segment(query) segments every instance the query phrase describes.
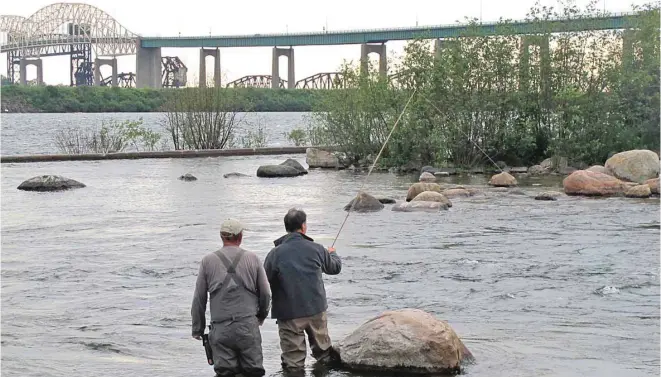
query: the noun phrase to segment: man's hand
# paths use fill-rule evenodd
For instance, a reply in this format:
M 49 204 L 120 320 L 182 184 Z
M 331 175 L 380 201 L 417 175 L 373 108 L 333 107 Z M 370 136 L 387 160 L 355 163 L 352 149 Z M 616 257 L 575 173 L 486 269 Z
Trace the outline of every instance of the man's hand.
M 197 340 L 201 340 L 201 336 L 200 335 L 196 335 L 192 337 Z
M 329 247 L 328 250 L 329 253 L 333 253 L 337 250 L 333 247 Z

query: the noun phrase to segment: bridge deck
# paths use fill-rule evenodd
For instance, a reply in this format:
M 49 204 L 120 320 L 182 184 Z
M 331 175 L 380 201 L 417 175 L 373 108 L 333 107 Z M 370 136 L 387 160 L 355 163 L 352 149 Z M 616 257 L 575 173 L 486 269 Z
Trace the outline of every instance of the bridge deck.
M 173 48 L 196 47 L 263 47 L 286 46 L 329 45 L 340 45 L 384 42 L 394 40 L 412 40 L 418 38 L 430 39 L 458 37 L 469 30 L 469 26 L 465 24 L 361 30 L 276 34 L 265 34 L 222 36 L 161 37 L 141 37 L 141 46 L 148 48 L 162 47 Z M 563 32 L 597 30 L 607 30 L 627 28 L 631 23 L 631 17 L 637 17 L 632 13 L 623 13 L 605 17 L 569 20 L 565 19 L 550 20 L 545 26 L 552 32 Z M 526 21 L 518 21 L 507 25 L 511 28 L 507 30 L 500 29 L 497 23 L 485 23 L 476 26 L 479 34 L 484 35 L 521 34 L 530 34 L 544 32 L 540 28 L 540 24 Z

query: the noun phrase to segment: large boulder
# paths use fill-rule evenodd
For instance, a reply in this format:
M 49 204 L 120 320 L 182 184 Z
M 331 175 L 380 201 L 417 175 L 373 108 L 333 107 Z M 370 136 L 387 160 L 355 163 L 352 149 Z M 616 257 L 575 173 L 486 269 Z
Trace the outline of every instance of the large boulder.
M 409 202 L 401 202 L 394 205 L 391 210 L 398 212 L 438 212 L 441 210 L 447 210 L 449 207 L 449 205 L 445 203 L 433 201 L 413 201 Z
M 284 166 L 288 166 L 294 168 L 302 174 L 308 174 L 308 171 L 297 161 L 293 159 L 287 159 L 287 160 L 280 164 L 280 165 Z
M 439 202 L 445 204 L 449 207 L 452 207 L 452 203 L 446 196 L 441 193 L 434 191 L 426 191 L 419 194 L 410 201 L 413 202 Z
M 608 196 L 622 194 L 626 187 L 620 180 L 610 175 L 586 170 L 578 170 L 563 179 L 563 186 L 564 190 L 567 195 L 602 196 Z
M 554 170 L 557 171 L 561 171 L 563 169 L 568 167 L 568 158 L 564 157 L 557 156 L 555 157 L 548 158 L 542 161 L 539 165 L 546 169 L 550 171 Z
M 655 179 L 650 179 L 645 181 L 645 184 L 649 186 L 652 194 L 657 195 L 659 195 L 659 178 L 653 178 Z
M 435 182 L 436 180 L 436 176 L 433 174 L 429 172 L 424 172 L 420 175 L 419 180 L 421 182 Z
M 647 198 L 652 195 L 650 188 L 647 184 L 641 184 L 643 185 L 638 185 L 630 188 L 625 191 L 625 197 L 632 198 Z
M 612 171 L 611 171 L 603 166 L 599 165 L 593 165 L 586 169 L 586 170 L 596 172 L 603 173 L 601 174 L 613 175 Z
M 309 168 L 340 168 L 340 163 L 338 157 L 333 153 L 329 151 L 323 150 L 316 148 L 306 148 L 306 162 Z
M 36 176 L 25 181 L 20 184 L 17 189 L 25 191 L 36 191 L 43 192 L 60 191 L 77 188 L 84 188 L 86 185 L 78 181 L 57 175 L 43 175 L 39 176 Z
M 366 212 L 373 212 L 378 211 L 384 208 L 384 204 L 382 203 L 376 198 L 366 193 L 361 191 L 358 195 L 347 204 L 344 208 L 345 211 Z
M 257 177 L 271 178 L 286 177 L 293 177 L 303 175 L 300 171 L 293 167 L 284 165 L 264 165 L 259 167 L 256 173 Z
M 410 201 L 414 198 L 419 194 L 425 191 L 432 191 L 441 192 L 441 187 L 438 183 L 426 182 L 418 182 L 410 186 L 407 193 L 406 201 Z
M 401 309 L 399 310 L 387 311 L 369 320 L 335 345 L 341 364 L 345 368 L 361 371 L 388 373 L 427 374 L 459 374 L 464 363 L 473 360 L 473 356 L 447 322 L 419 309 Z
M 497 187 L 511 187 L 517 185 L 517 179 L 510 174 L 506 172 L 503 172 L 492 176 L 488 184 Z
M 659 157 L 655 152 L 648 150 L 631 150 L 629 151 L 621 152 L 614 155 L 607 160 L 605 164 L 606 168 L 612 171 L 614 176 L 620 179 L 635 182 L 642 183 L 649 179 L 658 177 L 660 168 Z

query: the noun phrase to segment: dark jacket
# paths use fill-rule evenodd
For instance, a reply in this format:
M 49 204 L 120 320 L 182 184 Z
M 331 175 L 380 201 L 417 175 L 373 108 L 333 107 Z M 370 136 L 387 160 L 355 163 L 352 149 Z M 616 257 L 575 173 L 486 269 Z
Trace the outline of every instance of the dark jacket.
M 286 320 L 316 315 L 327 310 L 327 303 L 325 289 L 322 277 L 322 272 L 331 275 L 339 274 L 341 270 L 341 260 L 337 253 L 330 253 L 321 245 L 314 242 L 310 237 L 294 231 L 274 241 L 275 247 L 268 254 L 265 259 L 264 266 L 271 290 L 272 298 L 271 318 Z

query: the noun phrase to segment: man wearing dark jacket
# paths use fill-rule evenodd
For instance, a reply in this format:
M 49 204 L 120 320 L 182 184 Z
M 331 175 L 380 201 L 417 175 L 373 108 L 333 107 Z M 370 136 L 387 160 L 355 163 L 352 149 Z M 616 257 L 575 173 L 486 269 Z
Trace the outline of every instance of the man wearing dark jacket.
M 307 236 L 306 213 L 300 210 L 292 209 L 283 217 L 287 234 L 274 241 L 275 247 L 266 256 L 264 264 L 272 295 L 271 317 L 277 320 L 280 341 L 282 366 L 286 369 L 297 370 L 304 368 L 306 353 L 305 334 L 307 334 L 313 357 L 319 361 L 326 361 L 332 352 L 331 341 L 328 333 L 326 316 L 327 304 L 322 272 L 332 276 L 341 272 L 341 260 L 333 248 L 326 249 Z

